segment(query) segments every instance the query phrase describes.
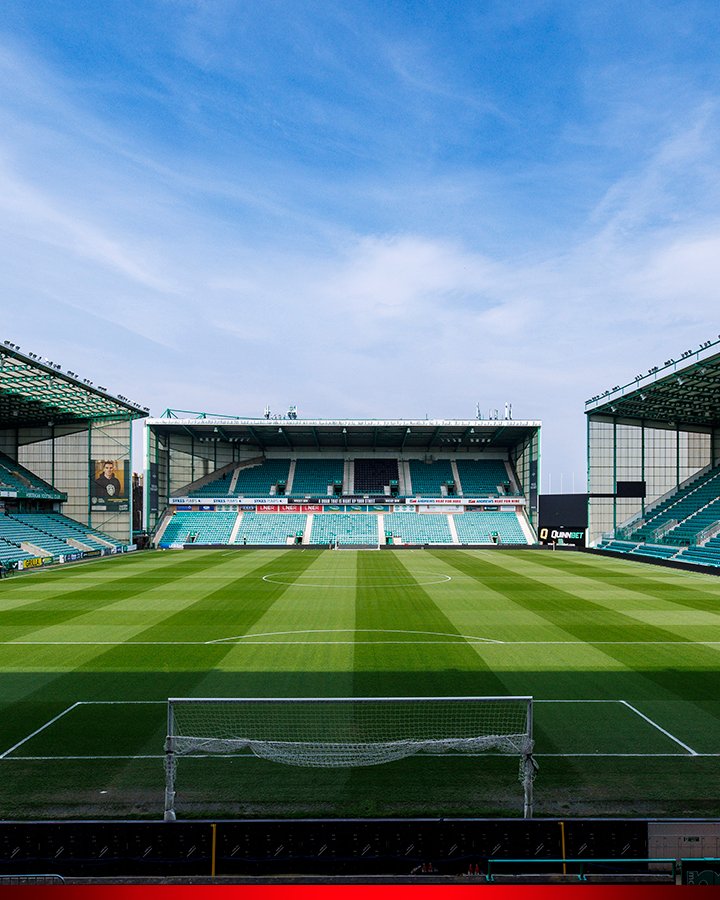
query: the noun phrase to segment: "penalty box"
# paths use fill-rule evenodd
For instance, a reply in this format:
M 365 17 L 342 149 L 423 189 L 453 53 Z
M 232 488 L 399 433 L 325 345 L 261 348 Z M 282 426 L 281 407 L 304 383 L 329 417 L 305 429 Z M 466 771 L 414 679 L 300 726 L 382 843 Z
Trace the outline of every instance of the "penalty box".
M 117 701 L 77 701 L 43 722 L 35 722 L 26 735 L 0 751 L 0 759 L 100 759 L 165 758 L 164 746 L 167 730 L 167 701 Z M 533 700 L 534 718 L 535 757 L 548 756 L 715 756 L 685 740 L 674 726 L 644 713 L 641 705 L 624 700 Z

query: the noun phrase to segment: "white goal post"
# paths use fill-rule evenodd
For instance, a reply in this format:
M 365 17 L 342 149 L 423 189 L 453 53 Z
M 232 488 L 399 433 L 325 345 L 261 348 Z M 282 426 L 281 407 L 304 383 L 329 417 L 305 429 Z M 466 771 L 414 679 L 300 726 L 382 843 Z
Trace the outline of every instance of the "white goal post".
M 529 696 L 499 697 L 221 698 L 169 698 L 168 703 L 166 758 L 165 820 L 175 820 L 175 785 L 178 756 L 230 755 L 249 751 L 258 757 L 290 765 L 316 767 L 349 767 L 374 765 L 399 760 L 415 754 L 472 753 L 492 752 L 520 756 L 520 779 L 524 789 L 524 817 L 532 816 L 532 786 L 537 767 L 533 758 L 533 701 Z

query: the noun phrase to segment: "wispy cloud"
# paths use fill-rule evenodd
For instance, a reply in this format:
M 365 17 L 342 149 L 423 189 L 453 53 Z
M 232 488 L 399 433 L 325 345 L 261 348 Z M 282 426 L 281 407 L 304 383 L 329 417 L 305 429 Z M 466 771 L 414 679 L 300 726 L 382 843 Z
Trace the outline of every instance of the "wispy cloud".
M 493 7 L 486 13 L 462 6 L 415 22 L 398 10 L 330 4 L 323 15 L 311 4 L 257 8 L 229 1 L 221 3 L 163 2 L 138 6 L 144 44 L 130 20 L 100 31 L 87 21 L 90 51 L 65 50 L 60 30 L 48 39 L 30 17 L 26 31 L 0 30 L 0 245 L 4 284 L 3 335 L 48 353 L 59 343 L 70 365 L 160 410 L 171 405 L 247 414 L 293 402 L 312 415 L 472 415 L 512 400 L 516 415 L 544 419 L 546 465 L 580 474 L 584 465 L 583 399 L 716 332 L 720 241 L 719 195 L 720 123 L 716 99 L 684 60 L 671 58 L 661 35 L 635 55 L 615 53 L 608 37 L 619 21 L 574 12 L 571 5 L 536 2 L 508 21 Z M 695 21 L 686 40 L 699 40 Z M 641 25 L 630 16 L 626 33 Z

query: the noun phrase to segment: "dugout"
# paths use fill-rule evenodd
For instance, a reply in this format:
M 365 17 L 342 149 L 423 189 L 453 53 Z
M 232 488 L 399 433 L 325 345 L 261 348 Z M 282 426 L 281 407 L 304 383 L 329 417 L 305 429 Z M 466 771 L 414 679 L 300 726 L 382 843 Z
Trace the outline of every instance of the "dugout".
M 720 460 L 720 343 L 720 339 L 704 342 L 698 349 L 685 351 L 676 359 L 668 359 L 644 373 L 638 373 L 631 382 L 608 389 L 586 401 L 588 486 L 590 494 L 589 511 L 589 543 L 595 544 L 605 535 L 622 536 L 623 530 L 645 514 L 646 509 L 703 471 L 717 465 Z
M 0 507 L 2 512 L 60 512 L 76 521 L 101 531 L 124 543 L 132 544 L 133 498 L 131 462 L 132 456 L 132 421 L 147 416 L 148 410 L 121 396 L 116 396 L 47 358 L 23 350 L 17 345 L 6 340 L 0 347 L 0 452 L 5 476 L 0 478 Z M 30 475 L 37 476 L 45 485 L 34 483 Z M 11 472 L 13 462 L 18 464 L 14 476 Z M 101 496 L 100 488 L 104 482 L 108 485 Z

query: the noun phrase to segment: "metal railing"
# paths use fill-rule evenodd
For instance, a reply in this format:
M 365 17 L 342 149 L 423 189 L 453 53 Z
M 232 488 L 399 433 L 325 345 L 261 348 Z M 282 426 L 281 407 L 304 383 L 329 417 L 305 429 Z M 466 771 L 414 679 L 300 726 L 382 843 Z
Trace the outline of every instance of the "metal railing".
M 702 545 L 720 533 L 720 519 L 705 528 L 696 535 L 696 539 L 695 542 L 697 546 Z
M 651 533 L 652 540 L 649 542 L 658 542 L 667 534 L 676 527 L 678 526 L 680 520 L 674 519 L 670 519 Z

